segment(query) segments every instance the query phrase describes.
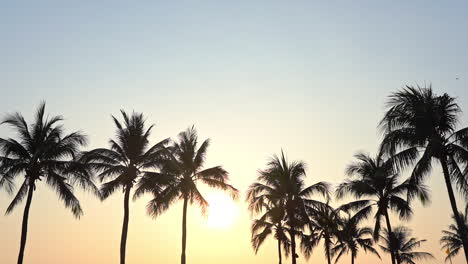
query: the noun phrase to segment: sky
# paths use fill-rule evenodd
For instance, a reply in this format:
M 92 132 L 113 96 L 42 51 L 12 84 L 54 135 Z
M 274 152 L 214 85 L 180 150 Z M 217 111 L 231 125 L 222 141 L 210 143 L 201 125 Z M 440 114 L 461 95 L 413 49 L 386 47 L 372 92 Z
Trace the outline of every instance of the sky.
M 88 148 L 105 147 L 114 130 L 110 115 L 119 115 L 119 110 L 144 112 L 149 124 L 156 124 L 151 142 L 174 136 L 193 124 L 197 127 L 201 139 L 210 138 L 212 142 L 207 157 L 207 166 L 222 165 L 229 171 L 232 184 L 241 191 L 241 197 L 232 207 L 234 221 L 226 226 L 215 226 L 194 207 L 189 209 L 187 258 L 189 263 L 271 263 L 277 261 L 275 241 L 269 240 L 255 256 L 250 244 L 251 215 L 247 212 L 243 194 L 272 155 L 284 149 L 290 160 L 304 160 L 307 164 L 307 183 L 327 181 L 337 185 L 345 178 L 344 169 L 357 151 L 374 153 L 381 139 L 376 127 L 385 109 L 386 96 L 406 85 L 431 85 L 439 93 L 445 92 L 457 97 L 462 110 L 468 109 L 468 21 L 466 1 L 274 1 L 2 1 L 0 5 L 0 114 L 20 111 L 30 121 L 39 101 L 46 100 L 49 114 L 64 116 L 67 131 L 82 130 L 90 137 Z M 102 203 L 85 192 L 77 191 L 86 215 L 77 221 L 47 186 L 40 183 L 31 207 L 25 263 L 117 263 L 123 211 L 123 194 L 118 192 Z M 155 220 L 146 214 L 145 206 L 150 197 L 146 196 L 131 203 L 127 263 L 178 263 L 180 256 L 182 206 L 178 204 Z M 412 228 L 414 236 L 429 240 L 421 248 L 434 254 L 436 258 L 425 263 L 442 263 L 444 256 L 438 243 L 442 231 L 449 223 L 451 214 L 440 170 L 437 166 L 428 182 L 432 191 L 432 204 L 426 208 L 415 203 L 415 216 L 405 224 Z M 19 249 L 20 227 L 23 204 L 10 215 L 0 217 L 0 263 L 15 263 Z M 317 248 L 309 262 L 300 256 L 299 263 L 324 263 L 323 248 Z M 0 211 L 4 211 L 13 197 L 0 193 Z M 375 263 L 376 258 L 360 253 L 356 263 Z M 213 200 L 222 199 L 222 194 L 203 188 L 204 193 Z M 8 128 L 0 126 L 0 137 L 14 136 Z M 382 263 L 389 263 L 389 256 L 383 255 Z M 463 263 L 460 255 L 452 264 Z M 460 125 L 468 123 L 465 114 Z M 349 263 L 347 257 L 339 263 Z

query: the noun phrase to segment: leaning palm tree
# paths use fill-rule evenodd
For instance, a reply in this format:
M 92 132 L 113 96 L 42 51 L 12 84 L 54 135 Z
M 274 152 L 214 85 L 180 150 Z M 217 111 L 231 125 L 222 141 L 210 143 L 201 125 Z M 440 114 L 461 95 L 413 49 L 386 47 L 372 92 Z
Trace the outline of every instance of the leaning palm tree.
M 182 244 L 181 263 L 186 264 L 187 219 L 187 208 L 189 203 L 193 204 L 195 203 L 201 207 L 203 214 L 209 205 L 197 187 L 197 182 L 202 182 L 209 186 L 226 191 L 235 199 L 238 195 L 238 190 L 226 182 L 229 181 L 228 172 L 219 166 L 204 169 L 204 165 L 209 144 L 209 139 L 206 140 L 198 147 L 198 137 L 194 126 L 182 132 L 178 136 L 178 141 L 166 149 L 164 158 L 159 162 L 159 166 L 161 173 L 167 176 L 170 180 L 165 187 L 160 192 L 154 193 L 154 198 L 148 203 L 147 208 L 149 214 L 154 217 L 158 216 L 169 208 L 172 204 L 178 200 L 183 200 L 182 233 Z
M 286 256 L 288 256 L 290 251 L 290 240 L 287 234 L 288 232 L 288 228 L 286 225 L 284 208 L 276 206 L 271 208 L 268 204 L 264 204 L 265 212 L 259 219 L 254 219 L 251 230 L 252 232 L 252 237 L 251 242 L 256 254 L 263 243 L 269 236 L 273 235 L 277 242 L 278 243 L 277 248 L 278 252 L 279 264 L 283 263 L 282 262 L 282 248 L 284 251 Z
M 47 184 L 54 189 L 67 208 L 71 209 L 74 216 L 78 219 L 83 213 L 80 203 L 73 192 L 73 183 L 92 190 L 97 190 L 86 167 L 76 161 L 79 156 L 79 147 L 86 145 L 86 137 L 80 132 L 65 134 L 64 129 L 60 123 L 64 120 L 61 116 L 45 117 L 45 103 L 41 103 L 36 113 L 34 124 L 28 124 L 20 113 L 7 115 L 1 123 L 11 126 L 17 132 L 17 139 L 9 138 L 0 138 L 0 170 L 3 175 L 2 179 L 9 180 L 20 175 L 24 176 L 24 180 L 13 200 L 6 210 L 7 214 L 11 213 L 26 197 L 26 203 L 23 216 L 19 255 L 17 264 L 23 263 L 27 237 L 29 212 L 36 187 L 36 183 L 43 180 Z
M 112 116 L 114 122 L 117 129 L 115 139 L 109 139 L 110 148 L 100 148 L 89 151 L 85 154 L 83 159 L 96 171 L 101 182 L 108 180 L 101 187 L 101 193 L 102 199 L 106 199 L 118 189 L 122 189 L 124 193 L 124 215 L 120 247 L 120 263 L 125 264 L 126 248 L 126 244 L 129 220 L 129 201 L 131 190 L 135 183 L 142 177 L 154 176 L 155 182 L 165 177 L 156 177 L 159 175 L 154 170 L 157 166 L 159 160 L 164 146 L 168 141 L 167 139 L 150 146 L 149 139 L 152 131 L 153 125 L 147 128 L 145 126 L 145 120 L 143 114 L 134 112 L 129 116 L 125 111 L 121 110 L 123 118 L 123 124 L 116 117 Z
M 423 181 L 431 171 L 435 159 L 441 164 L 452 211 L 459 229 L 463 236 L 463 242 L 466 260 L 468 261 L 468 231 L 464 226 L 458 210 L 452 183 L 454 183 L 463 194 L 468 197 L 468 180 L 466 176 L 467 170 L 463 170 L 460 166 L 468 167 L 468 127 L 456 131 L 461 110 L 454 98 L 447 94 L 436 95 L 431 88 L 418 88 L 407 86 L 406 88 L 390 95 L 388 103 L 388 109 L 380 124 L 380 128 L 384 132 L 385 138 L 381 147 L 385 152 L 392 155 L 396 153 L 396 163 L 402 169 L 408 165 L 415 164 L 411 177 L 412 181 L 419 183 Z
M 335 245 L 331 250 L 331 254 L 335 256 L 336 254 L 335 263 L 345 254 L 350 253 L 351 259 L 351 264 L 354 264 L 355 259 L 357 256 L 359 248 L 364 249 L 365 252 L 369 252 L 379 257 L 380 259 L 380 256 L 373 246 L 373 238 L 372 240 L 373 231 L 371 228 L 365 227 L 359 227 L 361 221 L 365 219 L 369 211 L 365 210 L 359 212 L 355 215 L 351 217 L 349 216 L 345 218 L 343 222 L 342 227 L 337 233 L 337 241 Z
M 433 258 L 433 255 L 427 252 L 412 251 L 421 246 L 422 243 L 427 240 L 418 240 L 417 238 L 411 237 L 411 230 L 407 228 L 402 226 L 397 226 L 390 234 L 386 229 L 381 236 L 384 244 L 379 247 L 385 252 L 395 252 L 395 258 L 398 264 L 415 264 L 417 260 L 422 260 L 426 259 Z
M 355 202 L 363 207 L 370 207 L 375 208 L 375 216 L 374 239 L 378 240 L 381 227 L 382 218 L 385 218 L 386 227 L 391 235 L 392 229 L 389 215 L 389 211 L 395 211 L 401 219 L 408 219 L 413 213 L 410 203 L 404 196 L 409 194 L 418 196 L 423 203 L 429 202 L 429 194 L 425 185 L 421 184 L 415 184 L 411 181 L 407 180 L 402 183 L 397 182 L 399 175 L 394 169 L 394 164 L 392 159 L 383 159 L 383 153 L 379 153 L 375 159 L 366 154 L 359 153 L 354 157 L 358 160 L 347 167 L 346 174 L 351 178 L 345 180 L 345 182 L 340 184 L 336 191 L 336 196 L 340 199 L 349 194 L 353 195 L 356 199 L 367 198 Z M 395 253 L 390 251 L 392 264 L 395 264 Z
M 455 257 L 463 247 L 463 236 L 459 229 L 453 215 L 452 217 L 454 221 L 454 224 L 450 224 L 448 230 L 442 230 L 443 235 L 439 242 L 442 244 L 442 249 L 447 252 L 447 256 L 444 261 L 448 261 Z M 461 212 L 459 213 L 464 222 L 465 228 L 468 229 L 468 206 L 467 204 L 464 214 Z
M 314 248 L 317 247 L 322 239 L 328 264 L 331 264 L 332 255 L 331 251 L 334 240 L 341 224 L 342 220 L 339 214 L 340 210 L 334 208 L 326 203 L 321 204 L 317 204 L 307 210 L 309 218 L 308 225 L 310 234 L 303 234 L 301 241 L 301 248 L 306 258 L 309 258 Z
M 259 171 L 259 175 L 256 182 L 249 186 L 247 193 L 247 199 L 251 201 L 251 208 L 257 212 L 261 212 L 263 203 L 281 205 L 285 210 L 285 215 L 289 229 L 289 235 L 291 242 L 291 246 L 292 264 L 296 264 L 296 259 L 298 256 L 296 253 L 296 237 L 307 222 L 307 207 L 313 206 L 321 202 L 311 199 L 311 196 L 316 193 L 320 194 L 327 198 L 329 197 L 329 183 L 321 182 L 306 187 L 305 182 L 305 163 L 301 161 L 296 161 L 289 164 L 283 152 L 282 151 L 281 157 L 275 156 L 269 161 L 265 170 Z

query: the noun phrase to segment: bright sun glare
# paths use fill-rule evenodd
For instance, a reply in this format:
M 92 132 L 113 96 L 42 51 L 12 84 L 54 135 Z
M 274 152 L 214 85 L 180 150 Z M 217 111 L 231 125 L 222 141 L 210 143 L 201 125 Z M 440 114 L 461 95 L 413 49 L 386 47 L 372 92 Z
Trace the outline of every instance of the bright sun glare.
M 218 193 L 213 193 L 207 196 L 207 200 L 209 204 L 208 214 L 208 218 L 207 220 L 208 226 L 215 228 L 225 228 L 229 227 L 233 224 L 237 217 L 238 212 L 238 208 L 234 201 L 228 196 L 224 194 Z

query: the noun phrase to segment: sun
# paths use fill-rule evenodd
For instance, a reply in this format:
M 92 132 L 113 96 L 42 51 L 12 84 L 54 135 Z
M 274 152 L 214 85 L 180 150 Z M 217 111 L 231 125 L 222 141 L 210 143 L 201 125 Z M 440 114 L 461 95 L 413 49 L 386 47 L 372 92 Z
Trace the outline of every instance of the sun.
M 235 221 L 237 217 L 238 213 L 238 208 L 234 201 L 228 196 L 224 194 L 220 193 L 212 193 L 207 196 L 207 200 L 209 204 L 207 224 L 213 228 L 224 229 L 230 227 Z

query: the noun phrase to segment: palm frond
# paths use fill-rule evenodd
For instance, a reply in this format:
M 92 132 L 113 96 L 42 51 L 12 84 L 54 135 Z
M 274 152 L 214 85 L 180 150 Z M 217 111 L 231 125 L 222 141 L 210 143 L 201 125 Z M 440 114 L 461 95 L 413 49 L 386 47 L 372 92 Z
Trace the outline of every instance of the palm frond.
M 80 218 L 83 214 L 82 209 L 78 200 L 73 193 L 73 187 L 69 184 L 65 182 L 65 177 L 59 175 L 52 171 L 49 171 L 46 180 L 47 184 L 48 184 L 54 188 L 56 192 L 59 197 L 64 203 L 66 208 L 70 208 L 73 214 L 76 218 Z
M 28 181 L 28 179 L 25 179 L 14 198 L 8 207 L 5 214 L 10 214 L 18 204 L 22 203 L 21 202 L 27 194 L 30 187 Z
M 125 184 L 124 176 L 122 175 L 115 179 L 102 184 L 100 191 L 101 195 L 101 199 L 106 199 L 111 195 L 118 189 L 121 187 L 124 188 Z
M 146 209 L 148 214 L 154 218 L 158 216 L 167 210 L 174 203 L 178 200 L 183 198 L 181 192 L 182 188 L 180 182 L 179 184 L 171 185 L 167 187 L 163 190 L 156 196 L 148 202 Z
M 213 179 L 206 178 L 202 178 L 201 181 L 211 187 L 214 188 L 228 192 L 228 193 L 233 199 L 237 199 L 239 195 L 239 191 L 231 185 L 226 183 L 223 181 L 221 181 Z

